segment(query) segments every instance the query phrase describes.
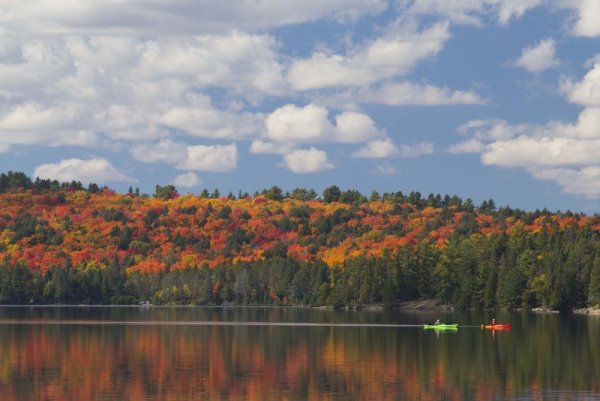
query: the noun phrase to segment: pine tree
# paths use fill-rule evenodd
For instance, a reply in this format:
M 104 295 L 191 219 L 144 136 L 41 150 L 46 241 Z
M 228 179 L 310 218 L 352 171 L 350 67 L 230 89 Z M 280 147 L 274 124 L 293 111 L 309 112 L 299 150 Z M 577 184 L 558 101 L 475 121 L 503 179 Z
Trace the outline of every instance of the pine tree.
M 590 277 L 588 296 L 588 305 L 592 306 L 596 305 L 600 305 L 600 252 L 597 252 L 594 261 L 593 266 Z

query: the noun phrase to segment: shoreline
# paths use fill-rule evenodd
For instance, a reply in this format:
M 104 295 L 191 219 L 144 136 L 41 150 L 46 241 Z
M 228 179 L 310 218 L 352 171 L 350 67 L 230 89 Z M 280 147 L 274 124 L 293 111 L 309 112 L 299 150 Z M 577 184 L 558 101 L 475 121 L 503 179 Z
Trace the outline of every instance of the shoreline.
M 421 300 L 407 301 L 391 304 L 377 304 L 345 305 L 339 308 L 335 305 L 323 305 L 319 306 L 303 305 L 265 305 L 261 304 L 251 305 L 238 305 L 229 303 L 200 305 L 192 304 L 153 304 L 149 303 L 131 304 L 0 304 L 0 308 L 299 308 L 329 310 L 362 311 L 381 311 L 386 310 L 415 311 L 442 311 L 451 312 L 455 310 L 453 306 L 441 304 L 437 299 L 423 299 Z
M 403 312 L 454 312 L 458 310 L 451 305 L 442 304 L 438 299 L 422 299 L 421 300 L 405 301 L 392 304 L 380 304 L 346 305 L 339 307 L 332 305 L 311 306 L 309 305 L 237 305 L 233 304 L 209 305 L 181 304 L 152 304 L 148 303 L 138 304 L 25 304 L 0 304 L 0 309 L 3 308 L 234 308 L 238 309 L 249 308 L 292 308 L 326 310 L 357 311 L 378 311 L 395 310 Z M 580 315 L 600 316 L 600 307 L 596 306 L 592 307 L 575 309 L 564 312 Z M 511 311 L 516 312 L 526 312 L 538 314 L 558 314 L 563 312 L 556 310 L 541 308 L 525 309 L 519 308 Z M 467 311 L 477 309 L 466 309 Z
M 597 307 L 582 308 L 573 310 L 574 315 L 575 314 L 584 315 L 589 315 L 600 316 L 600 307 L 596 306 Z

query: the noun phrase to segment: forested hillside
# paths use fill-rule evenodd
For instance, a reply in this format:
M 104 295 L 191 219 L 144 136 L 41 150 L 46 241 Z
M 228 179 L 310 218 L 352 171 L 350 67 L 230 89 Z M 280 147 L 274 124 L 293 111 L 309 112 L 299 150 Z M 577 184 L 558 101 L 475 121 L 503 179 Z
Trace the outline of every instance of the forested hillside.
M 563 309 L 600 304 L 600 217 L 572 213 L 526 212 L 505 207 L 497 209 L 492 199 L 475 206 L 472 201 L 450 196 L 392 193 L 363 195 L 356 191 L 341 191 L 335 185 L 326 189 L 321 196 L 309 189 L 297 189 L 286 194 L 276 186 L 258 193 L 221 196 L 217 190 L 196 195 L 179 195 L 174 186 L 157 186 L 154 195 L 141 195 L 135 189 L 124 195 L 92 184 L 84 188 L 81 184 L 29 179 L 25 174 L 12 172 L 0 175 L 0 303 L 152 303 L 340 305 L 379 303 L 393 304 L 405 300 L 437 296 L 442 302 L 465 308 L 518 307 L 544 307 Z

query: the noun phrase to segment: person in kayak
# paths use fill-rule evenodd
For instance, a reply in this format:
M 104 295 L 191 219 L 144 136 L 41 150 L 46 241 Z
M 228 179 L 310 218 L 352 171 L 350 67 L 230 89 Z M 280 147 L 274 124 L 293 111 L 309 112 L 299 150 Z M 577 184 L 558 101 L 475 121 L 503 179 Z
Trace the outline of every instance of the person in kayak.
M 495 326 L 496 324 L 496 323 L 495 319 L 492 319 L 492 326 Z
M 438 318 L 434 324 L 435 325 L 440 325 L 441 323 L 439 319 Z

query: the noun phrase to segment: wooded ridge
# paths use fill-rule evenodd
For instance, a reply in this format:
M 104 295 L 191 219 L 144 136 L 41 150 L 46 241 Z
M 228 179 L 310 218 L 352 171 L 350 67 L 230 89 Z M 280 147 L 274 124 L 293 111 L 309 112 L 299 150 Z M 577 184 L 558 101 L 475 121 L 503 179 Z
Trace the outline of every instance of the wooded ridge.
M 342 191 L 336 186 L 327 187 L 320 198 L 314 190 L 298 188 L 286 194 L 276 185 L 259 193 L 222 196 L 217 190 L 196 195 L 179 195 L 174 185 L 158 186 L 151 197 L 133 189 L 123 195 L 105 187 L 27 178 L 24 173 L 0 174 L 0 303 L 138 303 L 219 304 L 350 305 L 380 303 L 392 305 L 400 301 L 432 297 L 459 308 L 528 307 L 567 309 L 600 304 L 600 217 L 577 213 L 540 211 L 528 212 L 508 207 L 497 208 L 492 199 L 478 205 L 455 196 L 392 193 L 363 195 L 354 190 Z

